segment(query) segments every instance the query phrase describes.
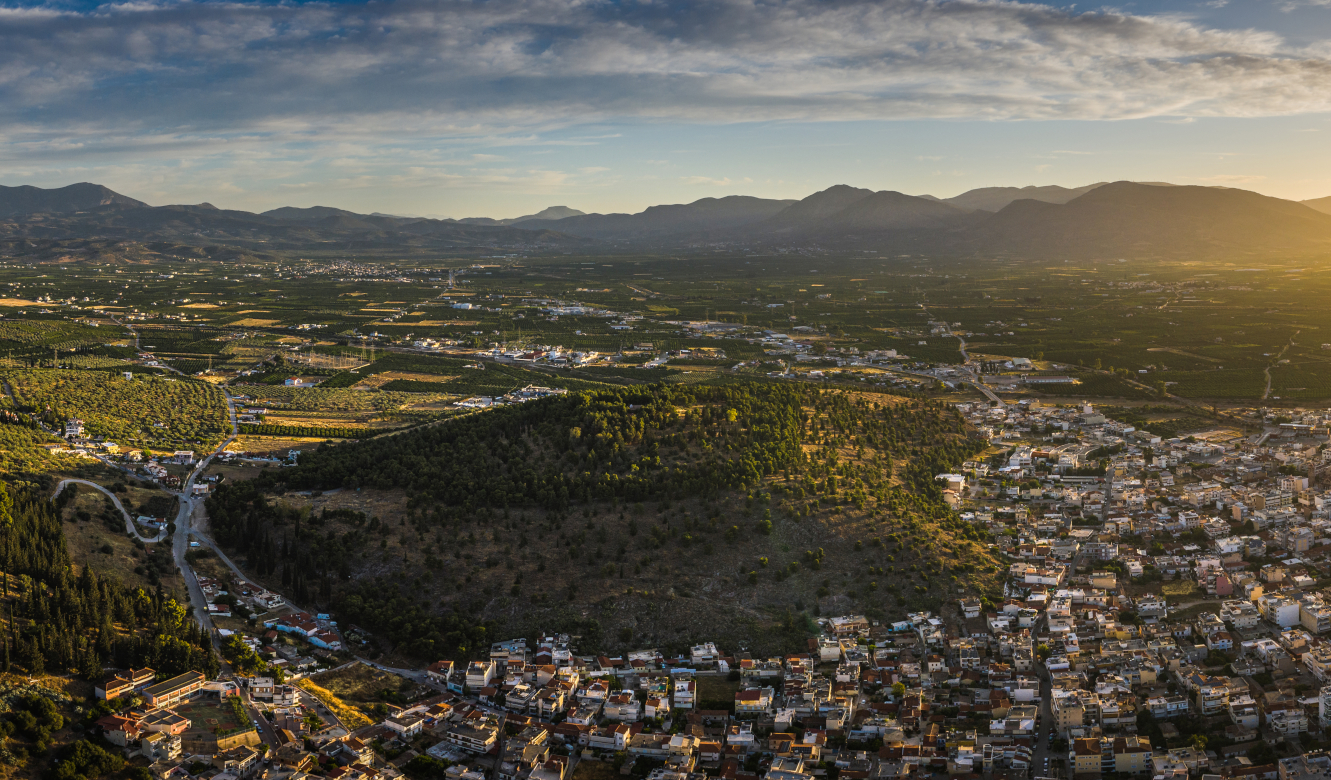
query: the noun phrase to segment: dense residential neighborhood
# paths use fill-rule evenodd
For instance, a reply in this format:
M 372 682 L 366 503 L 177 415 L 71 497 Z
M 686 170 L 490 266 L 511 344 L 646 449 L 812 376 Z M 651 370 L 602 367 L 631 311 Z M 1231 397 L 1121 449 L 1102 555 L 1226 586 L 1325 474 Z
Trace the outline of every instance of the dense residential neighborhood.
M 960 517 L 983 528 L 1010 565 L 1000 593 L 956 599 L 936 613 L 823 617 L 803 652 L 767 658 L 705 642 L 675 655 L 648 648 L 613 657 L 580 654 L 574 637 L 555 633 L 494 643 L 483 658 L 439 660 L 422 670 L 384 669 L 362 659 L 347 662 L 400 676 L 415 685 L 411 697 L 383 708 L 379 721 L 353 728 L 297 684 L 350 657 L 331 616 L 298 612 L 279 595 L 242 581 L 229 599 L 220 582 L 199 578 L 212 615 L 238 604 L 254 616 L 255 634 L 220 632 L 260 657 L 268 673 L 209 683 L 197 672 L 158 682 L 149 669 L 113 674 L 97 692 L 112 703 L 133 696 L 134 706 L 98 721 L 108 739 L 149 761 L 154 777 L 392 778 L 402 774 L 475 780 L 566 780 L 581 763 L 651 780 L 873 778 L 910 776 L 1232 778 L 1310 780 L 1331 770 L 1323 729 L 1331 723 L 1331 598 L 1326 593 L 1330 494 L 1315 488 L 1330 461 L 1327 417 L 1318 413 L 1272 424 L 1267 435 L 1161 439 L 1089 407 L 1025 402 L 958 407 L 1001 450 L 938 478 Z M 187 714 L 192 702 L 230 699 L 257 714 L 240 732 L 199 736 Z

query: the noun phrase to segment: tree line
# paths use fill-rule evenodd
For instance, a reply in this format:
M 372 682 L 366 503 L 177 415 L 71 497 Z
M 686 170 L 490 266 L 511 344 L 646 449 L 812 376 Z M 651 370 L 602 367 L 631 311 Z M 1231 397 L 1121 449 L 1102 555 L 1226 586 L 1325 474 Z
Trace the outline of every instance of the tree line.
M 3 635 L 0 639 L 0 670 L 8 672 L 18 667 L 30 674 L 74 672 L 88 680 L 99 680 L 105 667 L 123 668 L 149 666 L 162 675 L 174 675 L 193 669 L 214 675 L 218 669 L 207 632 L 190 618 L 188 610 L 158 587 L 153 591 L 123 586 L 113 579 L 102 577 L 90 566 L 75 567 L 70 558 L 59 513 L 64 503 L 50 500 L 33 489 L 12 492 L 0 482 L 0 606 L 3 610 Z

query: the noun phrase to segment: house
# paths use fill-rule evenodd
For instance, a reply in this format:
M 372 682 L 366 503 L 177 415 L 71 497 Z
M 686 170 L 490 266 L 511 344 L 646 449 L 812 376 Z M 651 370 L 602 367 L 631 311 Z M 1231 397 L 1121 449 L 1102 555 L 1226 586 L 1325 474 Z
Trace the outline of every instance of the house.
M 715 643 L 708 642 L 691 648 L 690 655 L 691 663 L 696 667 L 710 667 L 715 665 L 720 656 Z
M 608 697 L 604 709 L 604 716 L 609 720 L 631 723 L 639 720 L 641 713 L 641 705 L 631 693 L 617 693 Z
M 108 741 L 119 746 L 123 747 L 138 739 L 142 731 L 139 722 L 135 719 L 113 714 L 99 719 L 95 724 L 102 730 L 105 737 Z
M 408 739 L 421 733 L 425 724 L 421 718 L 413 716 L 391 716 L 383 721 L 383 725 L 403 738 Z
M 140 752 L 142 756 L 152 762 L 173 760 L 179 758 L 182 753 L 182 740 L 179 735 L 162 732 L 153 732 L 144 735 L 140 741 Z
M 736 692 L 734 705 L 736 715 L 765 713 L 771 710 L 776 693 L 772 687 L 757 689 L 749 689 Z
M 259 753 L 249 746 L 242 745 L 215 754 L 212 758 L 212 765 L 223 772 L 232 774 L 238 777 L 247 777 L 259 767 Z
M 436 683 L 446 685 L 453 672 L 454 666 L 454 662 L 450 660 L 441 660 L 433 663 L 426 670 L 427 678 Z
M 451 727 L 444 734 L 443 738 L 445 742 L 472 753 L 481 754 L 487 753 L 496 744 L 498 737 L 498 727 L 493 724 L 483 722 L 475 724 L 459 724 Z
M 694 705 L 696 690 L 696 682 L 690 679 L 675 680 L 672 701 L 672 707 L 676 709 L 692 709 Z
M 587 746 L 591 748 L 617 752 L 626 750 L 631 732 L 630 726 L 621 723 L 616 725 L 603 727 L 595 729 L 589 734 Z
M 496 664 L 490 660 L 473 661 L 468 664 L 466 675 L 466 685 L 474 691 L 489 685 L 496 673 Z

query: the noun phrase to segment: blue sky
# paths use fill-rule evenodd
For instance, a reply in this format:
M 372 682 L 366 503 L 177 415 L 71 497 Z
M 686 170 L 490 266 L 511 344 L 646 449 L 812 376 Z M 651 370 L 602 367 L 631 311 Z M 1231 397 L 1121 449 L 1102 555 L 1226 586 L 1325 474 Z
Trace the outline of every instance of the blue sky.
M 296 204 L 435 216 L 518 216 L 554 204 L 607 213 L 731 193 L 795 199 L 837 183 L 946 197 L 978 186 L 1085 183 L 1123 179 L 1234 186 L 1298 200 L 1331 194 L 1331 0 L 1167 0 L 1106 6 L 951 0 L 716 0 L 712 2 L 524 0 L 267 3 L 137 0 L 121 3 L 0 3 L 0 183 L 50 186 L 91 180 L 154 204 L 199 202 L 255 210 Z

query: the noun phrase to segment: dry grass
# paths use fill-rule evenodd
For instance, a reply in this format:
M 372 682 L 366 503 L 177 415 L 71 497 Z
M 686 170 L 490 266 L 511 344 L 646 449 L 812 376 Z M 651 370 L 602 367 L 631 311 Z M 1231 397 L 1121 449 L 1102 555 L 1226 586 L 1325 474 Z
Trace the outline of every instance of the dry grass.
M 401 423 L 384 419 L 382 413 L 377 411 L 349 412 L 327 411 L 293 411 L 283 409 L 269 412 L 265 417 L 266 424 L 314 427 L 382 428 L 400 427 Z
M 1161 591 L 1165 596 L 1178 599 L 1200 594 L 1197 583 L 1191 580 L 1182 580 L 1175 582 L 1167 582 L 1162 584 Z
M 299 679 L 295 684 L 320 700 L 329 710 L 333 712 L 347 729 L 352 731 L 370 725 L 373 721 L 358 709 L 348 705 L 330 691 L 314 682 L 312 678 Z
M 574 771 L 572 780 L 616 780 L 622 776 L 611 763 L 583 759 L 578 762 Z
M 90 565 L 99 575 L 116 579 L 124 585 L 152 588 L 146 576 L 135 573 L 134 569 L 144 563 L 148 553 L 138 550 L 120 524 L 117 531 L 111 531 L 97 519 L 103 509 L 104 496 L 83 486 L 76 498 L 65 508 L 65 535 L 71 558 L 77 565 Z M 172 571 L 161 579 L 164 589 L 178 598 L 183 598 L 184 582 L 178 573 Z M 79 510 L 86 511 L 94 518 L 86 522 L 75 519 Z M 112 553 L 102 552 L 105 545 L 110 545 Z
M 274 319 L 248 318 L 237 320 L 233 320 L 227 324 L 231 326 L 244 327 L 264 327 L 277 324 L 279 320 Z
M 388 690 L 398 693 L 407 693 L 415 688 L 415 684 L 405 678 L 358 663 L 346 669 L 317 675 L 312 678 L 316 683 L 344 701 L 353 704 L 370 704 L 381 701 L 381 691 Z
M 391 371 L 367 376 L 356 383 L 349 389 L 376 389 L 394 380 L 405 380 L 432 383 L 443 383 L 458 378 L 457 375 L 444 375 Z
M 247 452 L 253 454 L 277 454 L 283 456 L 291 449 L 302 450 L 314 449 L 327 440 L 319 438 L 295 438 L 243 435 L 238 437 L 227 447 L 227 451 L 238 452 Z

